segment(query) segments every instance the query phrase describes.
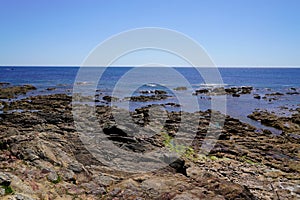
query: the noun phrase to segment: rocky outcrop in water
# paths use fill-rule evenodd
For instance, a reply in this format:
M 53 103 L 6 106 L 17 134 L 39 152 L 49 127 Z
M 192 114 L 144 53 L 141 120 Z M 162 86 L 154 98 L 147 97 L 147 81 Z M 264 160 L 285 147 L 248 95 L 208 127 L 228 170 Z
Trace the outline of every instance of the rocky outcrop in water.
M 127 99 L 131 100 L 129 101 L 141 102 L 154 101 L 158 101 L 163 100 L 168 98 L 169 96 L 165 94 L 156 94 L 154 95 L 147 95 L 133 96 Z
M 0 87 L 0 99 L 7 99 L 14 98 L 19 95 L 24 94 L 25 94 L 29 91 L 33 90 L 37 90 L 35 89 L 37 88 L 31 85 L 14 86 L 10 86 L 7 84 L 3 83 Z M 2 87 L 4 86 L 8 86 L 9 87 Z
M 194 93 L 194 95 L 204 94 L 209 95 L 231 95 L 235 97 L 237 97 L 244 94 L 251 94 L 253 87 L 249 86 L 244 86 L 240 87 L 234 87 L 226 88 L 222 87 L 210 88 L 205 88 L 197 90 Z
M 281 117 L 267 111 L 262 110 L 258 111 L 254 111 L 252 114 L 248 115 L 249 118 L 260 122 L 264 125 L 276 128 L 277 129 L 284 131 L 286 133 L 292 133 L 298 135 L 300 135 L 300 117 L 299 108 L 296 113 L 292 114 L 292 116 L 290 117 Z
M 183 86 L 178 87 L 172 89 L 174 90 L 177 91 L 182 91 L 187 90 L 187 87 Z

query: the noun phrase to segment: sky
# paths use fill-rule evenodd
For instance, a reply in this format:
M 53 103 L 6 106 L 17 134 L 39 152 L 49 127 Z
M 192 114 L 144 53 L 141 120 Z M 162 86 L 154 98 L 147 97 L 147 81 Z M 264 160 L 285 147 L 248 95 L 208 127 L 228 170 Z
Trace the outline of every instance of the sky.
M 92 50 L 99 44 L 111 36 L 127 30 L 146 27 L 158 27 L 170 29 L 180 32 L 192 38 L 204 48 L 216 65 L 221 66 L 300 66 L 300 0 L 294 0 L 108 0 L 0 0 L 0 65 L 4 66 L 27 65 L 64 65 L 77 66 L 82 64 Z M 124 59 L 123 65 L 131 65 L 135 63 L 135 55 Z

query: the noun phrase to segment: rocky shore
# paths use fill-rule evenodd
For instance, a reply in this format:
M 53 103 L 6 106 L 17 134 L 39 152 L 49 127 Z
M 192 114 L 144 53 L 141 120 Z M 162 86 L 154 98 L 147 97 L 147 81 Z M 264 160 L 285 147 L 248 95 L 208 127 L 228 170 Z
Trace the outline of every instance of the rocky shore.
M 245 94 L 249 94 L 252 92 L 253 88 L 254 87 L 248 86 L 243 86 L 241 87 L 232 87 L 226 88 L 222 87 L 206 88 L 200 89 L 195 91 L 194 94 L 195 95 L 203 94 L 208 95 L 231 95 L 234 97 L 238 97 L 241 95 Z
M 284 133 L 276 136 L 267 130 L 260 130 L 250 125 L 233 118 L 211 110 L 201 111 L 195 113 L 169 112 L 164 116 L 150 106 L 137 109 L 129 114 L 137 127 L 144 127 L 157 121 L 164 121 L 163 129 L 148 137 L 142 134 L 136 134 L 134 126 L 126 123 L 118 125 L 114 118 L 114 114 L 122 115 L 128 111 L 119 108 L 113 111 L 111 107 L 103 105 L 96 106 L 97 120 L 110 141 L 117 147 L 129 152 L 144 153 L 161 148 L 166 148 L 172 151 L 177 150 L 170 141 L 175 137 L 182 121 L 181 117 L 186 116 L 186 121 L 195 122 L 199 124 L 195 130 L 187 124 L 185 128 L 186 134 L 196 131 L 191 146 L 187 146 L 179 159 L 163 168 L 145 173 L 131 173 L 112 169 L 99 161 L 88 151 L 82 142 L 74 121 L 74 117 L 72 113 L 72 97 L 65 94 L 55 94 L 53 95 L 36 96 L 13 101 L 4 101 L 3 106 L 3 112 L 0 116 L 0 199 L 6 200 L 59 199 L 175 199 L 290 199 L 300 199 L 300 138 L 287 133 L 299 133 L 299 110 L 291 117 L 282 118 L 265 112 L 254 112 L 249 117 L 267 125 L 283 128 Z M 218 118 L 225 118 L 223 129 L 217 133 L 221 135 L 216 141 L 216 146 L 206 155 L 200 148 L 207 135 L 213 113 Z M 234 94 L 249 93 L 253 88 L 244 89 L 224 92 Z M 149 96 L 164 97 L 165 93 L 155 92 Z M 92 119 L 82 119 L 82 123 L 88 125 Z M 84 109 L 87 114 L 92 107 L 87 104 Z M 114 101 L 107 96 L 107 100 Z
M 26 94 L 28 91 L 33 90 L 37 90 L 35 89 L 37 88 L 32 85 L 13 86 L 12 85 L 11 87 L 9 83 L 1 83 L 0 81 L 0 99 L 13 98 L 21 94 Z
M 252 114 L 248 115 L 249 118 L 260 122 L 264 125 L 276 128 L 277 129 L 284 131 L 284 133 L 288 134 L 292 134 L 296 137 L 300 137 L 300 108 L 297 108 L 295 113 L 290 116 L 292 117 L 288 117 L 278 116 L 265 110 L 254 111 Z

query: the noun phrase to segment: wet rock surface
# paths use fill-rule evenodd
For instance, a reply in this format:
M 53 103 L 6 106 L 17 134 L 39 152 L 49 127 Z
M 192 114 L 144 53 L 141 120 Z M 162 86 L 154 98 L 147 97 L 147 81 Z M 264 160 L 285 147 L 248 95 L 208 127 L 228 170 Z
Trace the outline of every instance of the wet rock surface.
M 32 85 L 13 86 L 11 86 L 7 83 L 4 83 L 0 84 L 0 99 L 8 99 L 17 97 L 18 95 L 25 94 L 29 91 L 33 90 L 37 90 L 35 89 L 37 88 Z M 6 86 L 8 87 L 5 87 Z
M 0 82 L 0 87 L 3 87 L 1 88 L 9 86 L 11 84 L 7 82 Z
M 106 96 L 102 97 L 102 99 L 108 102 L 116 101 L 119 99 L 116 97 L 109 96 Z
M 152 101 L 158 101 L 163 100 L 168 98 L 169 96 L 165 94 L 156 94 L 152 95 L 147 95 L 133 96 L 128 99 L 131 101 L 143 102 Z
M 226 88 L 222 87 L 208 88 L 203 88 L 195 91 L 194 94 L 195 95 L 203 94 L 210 95 L 231 95 L 235 97 L 238 97 L 243 94 L 251 94 L 253 87 L 249 86 L 244 86 L 240 87 L 232 87 Z
M 299 108 L 295 110 L 298 111 L 290 116 L 292 117 L 287 117 L 277 116 L 276 114 L 268 112 L 269 111 L 263 110 L 255 111 L 249 115 L 248 116 L 249 118 L 260 122 L 264 125 L 276 128 L 277 129 L 284 131 L 284 133 L 291 134 L 295 134 L 300 136 L 300 115 Z
M 173 90 L 180 91 L 187 90 L 187 87 L 183 86 L 181 86 L 179 87 L 173 88 Z
M 106 138 L 119 148 L 132 153 L 145 153 L 162 148 L 166 148 L 170 151 L 180 151 L 172 142 L 172 138 L 176 138 L 179 130 L 183 130 L 182 140 L 194 133 L 191 146 L 187 146 L 178 160 L 158 170 L 142 173 L 131 173 L 113 169 L 99 161 L 86 149 L 79 136 L 78 128 L 74 123 L 71 104 L 72 98 L 64 94 L 31 97 L 7 103 L 5 110 L 23 110 L 23 112 L 0 113 L 0 188 L 4 189 L 1 194 L 0 199 L 279 199 L 299 199 L 300 163 L 300 139 L 283 134 L 278 136 L 266 131 L 259 130 L 238 120 L 210 110 L 193 113 L 175 112 L 163 112 L 158 108 L 151 106 L 138 109 L 128 115 L 126 110 L 104 106 L 97 106 L 95 110 L 86 104 L 82 109 L 87 119 L 78 119 L 80 127 L 87 128 L 92 132 L 92 125 L 95 120 L 103 130 Z M 264 113 L 252 115 L 255 119 L 265 119 L 267 123 L 272 124 L 279 120 L 274 116 Z M 217 143 L 210 152 L 206 152 L 201 147 L 206 138 Z M 134 124 L 126 121 L 117 122 L 116 117 L 130 117 Z M 208 126 L 217 119 L 224 119 L 224 127 L 220 129 L 221 124 L 213 123 L 214 127 Z M 295 124 L 300 124 L 296 115 L 288 119 Z M 196 120 L 198 127 L 191 126 Z M 113 158 L 110 162 L 115 162 L 117 158 Z M 149 128 L 144 130 L 140 127 Z

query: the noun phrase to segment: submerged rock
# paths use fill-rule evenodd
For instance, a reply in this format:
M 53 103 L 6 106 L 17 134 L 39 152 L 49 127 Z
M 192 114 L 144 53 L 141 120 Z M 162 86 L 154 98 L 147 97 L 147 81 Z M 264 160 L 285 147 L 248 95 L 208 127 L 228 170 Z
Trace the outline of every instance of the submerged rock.
M 47 91 L 52 91 L 57 89 L 54 87 L 49 87 L 51 88 L 46 88 Z
M 187 90 L 187 87 L 181 86 L 182 87 L 177 87 L 172 90 L 180 91 Z
M 288 92 L 285 94 L 290 95 L 299 95 L 300 93 L 295 91 L 293 92 Z
M 285 94 L 278 92 L 273 92 L 275 93 L 270 93 L 264 95 L 266 96 L 282 96 Z
M 254 93 L 253 98 L 257 99 L 261 99 L 261 96 L 259 94 L 255 94 Z
M 232 94 L 233 97 L 240 97 L 240 94 L 234 94 L 236 93 Z
M 195 95 L 208 93 L 210 91 L 207 89 L 198 89 L 200 90 L 196 90 L 194 94 Z
M 108 102 L 117 101 L 118 101 L 118 98 L 117 97 L 107 96 L 103 96 L 102 99 Z

